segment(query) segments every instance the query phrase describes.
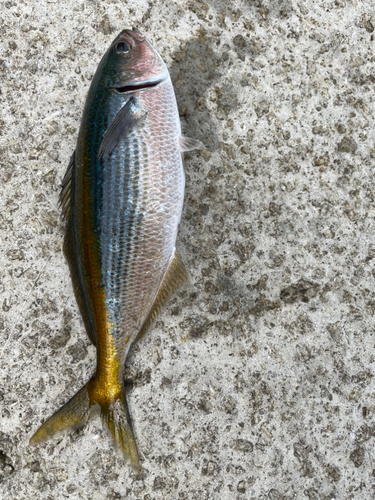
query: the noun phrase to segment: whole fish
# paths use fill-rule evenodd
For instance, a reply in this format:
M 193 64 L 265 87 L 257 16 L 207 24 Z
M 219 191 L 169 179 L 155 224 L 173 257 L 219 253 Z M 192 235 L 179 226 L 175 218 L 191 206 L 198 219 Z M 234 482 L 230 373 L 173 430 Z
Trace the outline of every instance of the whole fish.
M 120 32 L 102 58 L 89 89 L 76 146 L 64 178 L 60 198 L 63 215 L 67 222 L 64 243 L 64 251 L 69 264 L 75 294 L 88 336 L 97 348 L 97 364 L 95 374 L 79 392 L 39 428 L 29 442 L 35 444 L 63 431 L 80 427 L 95 413 L 100 413 L 116 445 L 136 468 L 140 464 L 126 402 L 123 378 L 126 358 L 131 345 L 143 336 L 165 302 L 189 278 L 175 247 L 175 243 L 183 205 L 184 187 L 183 152 L 204 147 L 199 141 L 181 136 L 179 116 L 173 88 L 167 68 L 158 53 L 138 30 L 134 29 Z

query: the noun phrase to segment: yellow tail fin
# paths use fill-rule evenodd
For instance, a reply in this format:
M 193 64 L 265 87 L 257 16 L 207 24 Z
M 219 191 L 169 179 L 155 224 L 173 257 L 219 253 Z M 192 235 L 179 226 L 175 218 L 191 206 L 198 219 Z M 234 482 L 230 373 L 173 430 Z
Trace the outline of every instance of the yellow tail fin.
M 117 397 L 110 400 L 99 400 L 92 397 L 95 392 L 95 379 L 92 379 L 59 410 L 46 421 L 36 432 L 30 439 L 30 445 L 34 446 L 47 440 L 51 437 L 63 434 L 81 427 L 99 410 L 103 421 L 108 429 L 114 444 L 131 463 L 134 468 L 139 469 L 140 466 L 137 449 L 131 425 L 125 397 L 124 390 Z

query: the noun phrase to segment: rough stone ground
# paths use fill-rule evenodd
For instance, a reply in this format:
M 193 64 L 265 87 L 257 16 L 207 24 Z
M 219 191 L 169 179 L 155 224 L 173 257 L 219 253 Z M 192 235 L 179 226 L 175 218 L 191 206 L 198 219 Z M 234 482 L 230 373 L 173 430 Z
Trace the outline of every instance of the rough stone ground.
M 375 392 L 374 365 L 375 285 L 374 163 L 375 7 L 373 1 L 338 0 L 166 1 L 11 0 L 0 3 L 0 97 L 1 101 L 0 154 L 0 309 L 0 499 L 14 499 L 241 500 L 342 500 L 375 498 Z M 187 193 L 178 245 L 193 281 L 172 300 L 149 335 L 133 349 L 126 376 L 130 409 L 143 464 L 143 474 L 136 475 L 113 449 L 98 421 L 71 435 L 30 450 L 28 440 L 37 427 L 85 383 L 95 367 L 95 351 L 88 341 L 74 300 L 68 271 L 62 252 L 63 227 L 57 207 L 58 189 L 74 146 L 86 92 L 100 58 L 117 32 L 132 25 L 142 29 L 164 57 L 175 85 L 184 133 L 204 141 L 208 150 L 189 155 L 186 163 Z

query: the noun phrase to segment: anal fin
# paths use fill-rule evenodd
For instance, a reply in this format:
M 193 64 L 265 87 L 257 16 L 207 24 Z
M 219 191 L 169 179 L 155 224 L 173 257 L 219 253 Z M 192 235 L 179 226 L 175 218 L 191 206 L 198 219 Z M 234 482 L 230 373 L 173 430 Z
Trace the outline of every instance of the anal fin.
M 189 282 L 189 276 L 177 251 L 175 250 L 168 267 L 164 275 L 153 303 L 147 317 L 142 326 L 135 340 L 135 343 L 144 336 L 150 326 L 154 321 L 162 308 L 173 294 L 185 283 Z

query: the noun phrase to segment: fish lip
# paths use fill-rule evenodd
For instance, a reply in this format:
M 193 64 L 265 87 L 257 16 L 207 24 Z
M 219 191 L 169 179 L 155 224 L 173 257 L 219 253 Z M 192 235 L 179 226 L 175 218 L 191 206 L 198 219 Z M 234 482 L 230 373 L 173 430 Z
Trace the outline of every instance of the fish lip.
M 145 90 L 152 90 L 156 88 L 163 83 L 168 79 L 167 75 L 166 77 L 155 79 L 146 80 L 146 81 L 130 83 L 126 85 L 118 86 L 111 86 L 110 88 L 120 94 L 126 94 L 132 92 L 140 91 Z

